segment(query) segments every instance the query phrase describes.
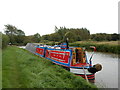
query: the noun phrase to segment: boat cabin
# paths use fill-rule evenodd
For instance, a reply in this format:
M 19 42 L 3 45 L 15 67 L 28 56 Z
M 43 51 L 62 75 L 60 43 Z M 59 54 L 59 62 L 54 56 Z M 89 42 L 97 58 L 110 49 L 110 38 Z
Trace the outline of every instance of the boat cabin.
M 85 50 L 84 52 L 83 48 L 74 48 L 72 51 L 72 65 L 73 65 L 81 63 L 86 63 L 86 59 Z

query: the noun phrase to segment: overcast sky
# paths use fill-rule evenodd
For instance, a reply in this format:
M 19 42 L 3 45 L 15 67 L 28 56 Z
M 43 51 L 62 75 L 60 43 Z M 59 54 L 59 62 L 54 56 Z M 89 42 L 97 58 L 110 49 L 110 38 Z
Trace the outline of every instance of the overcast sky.
M 118 33 L 118 1 L 120 0 L 0 0 L 0 31 L 4 32 L 4 25 L 9 24 L 16 26 L 17 28 L 22 30 L 24 31 L 26 35 L 32 35 L 36 33 L 38 33 L 41 35 L 49 34 L 54 32 L 54 27 L 57 26 L 57 27 L 64 26 L 68 28 L 87 28 L 90 32 L 91 34 L 96 33 Z

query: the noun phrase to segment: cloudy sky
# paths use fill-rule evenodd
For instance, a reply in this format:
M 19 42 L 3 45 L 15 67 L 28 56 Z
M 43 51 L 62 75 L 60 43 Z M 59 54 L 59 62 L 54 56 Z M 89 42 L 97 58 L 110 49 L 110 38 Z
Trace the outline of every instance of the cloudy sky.
M 24 31 L 26 35 L 32 35 L 36 33 L 40 33 L 40 35 L 42 35 L 49 34 L 54 32 L 54 27 L 57 26 L 57 27 L 64 26 L 68 28 L 87 28 L 90 32 L 91 34 L 96 33 L 118 33 L 118 1 L 120 0 L 0 0 L 0 31 L 4 32 L 4 25 L 9 24 L 16 26 L 17 28 L 22 30 Z

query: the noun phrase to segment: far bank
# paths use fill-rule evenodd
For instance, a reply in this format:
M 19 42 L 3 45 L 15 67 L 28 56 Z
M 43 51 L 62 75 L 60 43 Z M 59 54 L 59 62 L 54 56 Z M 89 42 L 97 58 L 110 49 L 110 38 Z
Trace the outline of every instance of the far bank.
M 84 47 L 88 50 L 90 50 L 90 46 L 95 46 L 96 47 L 96 51 L 101 52 L 105 52 L 117 54 L 120 54 L 120 47 L 119 43 L 118 45 L 119 41 L 105 41 L 99 42 L 101 41 L 97 42 L 99 41 L 76 41 L 78 42 L 70 43 L 68 44 L 71 46 L 75 46 Z

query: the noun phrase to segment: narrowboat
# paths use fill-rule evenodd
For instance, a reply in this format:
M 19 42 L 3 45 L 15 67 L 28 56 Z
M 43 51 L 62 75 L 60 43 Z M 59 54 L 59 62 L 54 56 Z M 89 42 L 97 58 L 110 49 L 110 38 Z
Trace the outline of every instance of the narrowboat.
M 90 82 L 94 83 L 95 81 L 95 73 L 101 70 L 102 69 L 102 65 L 100 64 L 92 65 L 92 59 L 91 61 L 93 54 L 91 56 L 89 61 L 87 58 L 87 56 L 84 48 L 80 47 L 68 47 L 68 44 L 66 43 L 64 43 L 60 45 L 51 46 L 39 44 L 32 43 L 28 43 L 26 46 L 26 49 L 38 56 L 43 57 L 47 59 L 52 61 L 54 63 L 63 67 L 69 71 L 75 74 L 75 75 L 83 77 L 85 79 Z M 95 47 L 93 47 L 94 49 L 95 51 Z

